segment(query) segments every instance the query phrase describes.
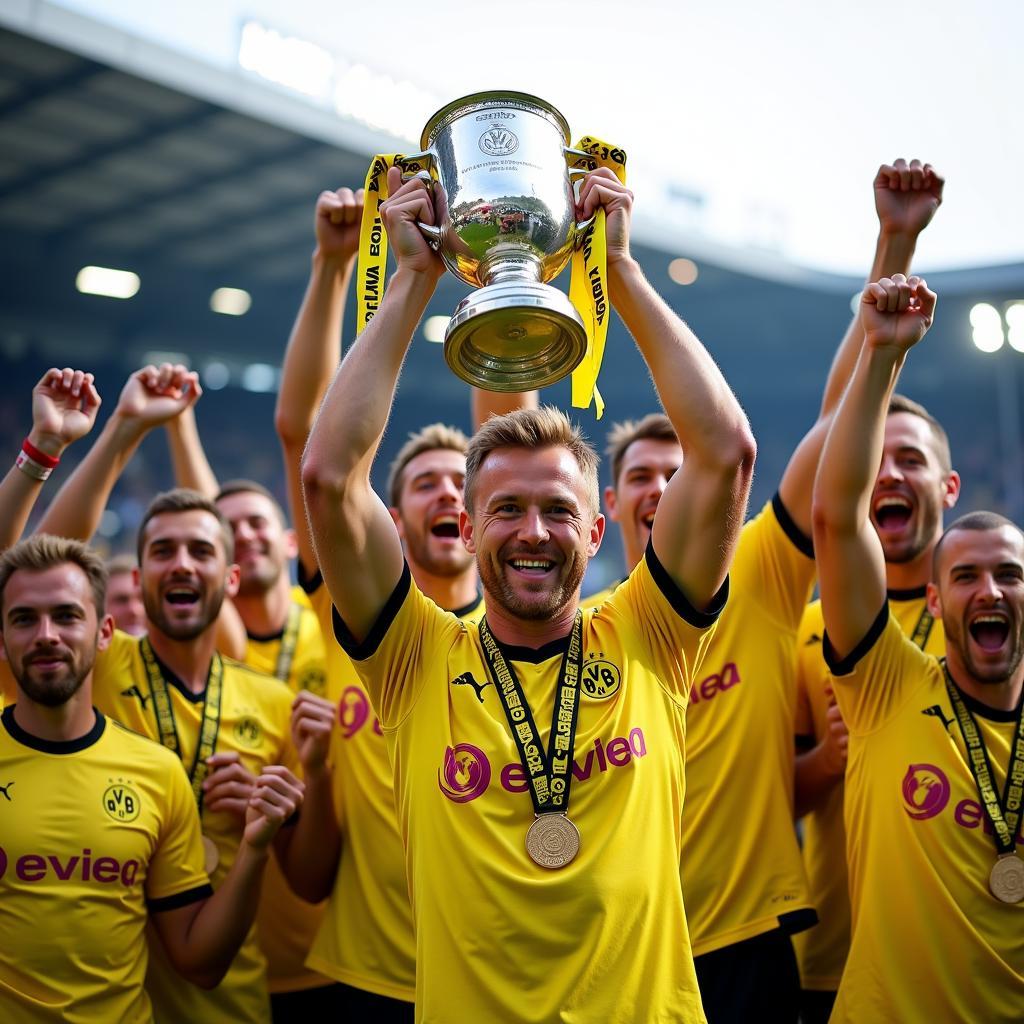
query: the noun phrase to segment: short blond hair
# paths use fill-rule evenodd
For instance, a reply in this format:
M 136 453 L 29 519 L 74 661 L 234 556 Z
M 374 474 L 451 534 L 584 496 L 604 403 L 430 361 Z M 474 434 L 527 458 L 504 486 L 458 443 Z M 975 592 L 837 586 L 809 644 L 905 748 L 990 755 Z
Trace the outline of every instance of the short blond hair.
M 399 505 L 403 483 L 402 476 L 407 465 L 416 457 L 424 452 L 438 450 L 452 450 L 466 455 L 469 442 L 465 434 L 457 428 L 441 423 L 433 423 L 415 432 L 410 433 L 407 440 L 390 464 L 386 487 L 389 503 L 393 508 Z
M 678 436 L 668 417 L 663 413 L 651 413 L 638 420 L 628 420 L 613 424 L 608 433 L 605 454 L 610 461 L 612 487 L 617 488 L 618 480 L 626 452 L 633 443 L 648 439 L 679 444 Z
M 564 447 L 574 456 L 584 478 L 590 510 L 595 514 L 599 511 L 598 467 L 599 457 L 578 426 L 573 424 L 562 411 L 552 406 L 543 406 L 536 409 L 520 409 L 507 414 L 490 418 L 477 432 L 469 442 L 464 490 L 464 500 L 467 511 L 473 512 L 473 487 L 475 479 L 488 455 L 499 448 L 540 449 L 554 447 Z
M 86 576 L 90 585 L 98 618 L 102 616 L 105 605 L 107 577 L 107 570 L 101 556 L 81 541 L 45 534 L 36 534 L 8 548 L 0 557 L 0 613 L 2 613 L 5 590 L 10 579 L 16 571 L 43 571 L 65 564 L 76 564 Z

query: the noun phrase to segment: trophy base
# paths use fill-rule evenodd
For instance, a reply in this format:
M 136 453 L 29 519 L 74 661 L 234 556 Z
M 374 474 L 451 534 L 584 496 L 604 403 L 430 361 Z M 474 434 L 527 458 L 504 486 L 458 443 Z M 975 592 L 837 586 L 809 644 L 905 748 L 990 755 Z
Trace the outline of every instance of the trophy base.
M 444 356 L 451 370 L 464 381 L 481 389 L 499 392 L 524 392 L 553 384 L 576 368 L 586 353 L 587 338 L 584 323 L 566 295 L 551 286 L 528 280 L 514 280 L 479 288 L 460 302 L 445 333 Z

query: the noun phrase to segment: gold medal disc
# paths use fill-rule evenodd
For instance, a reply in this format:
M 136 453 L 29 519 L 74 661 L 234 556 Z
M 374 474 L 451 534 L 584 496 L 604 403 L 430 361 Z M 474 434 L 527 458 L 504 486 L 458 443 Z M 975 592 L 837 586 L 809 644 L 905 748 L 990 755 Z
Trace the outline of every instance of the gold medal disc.
M 989 881 L 991 891 L 996 898 L 1004 903 L 1015 904 L 1024 901 L 1024 861 L 1015 854 L 1007 854 L 1000 857 L 993 866 Z
M 203 834 L 202 842 L 204 853 L 204 867 L 207 875 L 212 876 L 219 863 L 219 852 L 213 840 Z
M 580 847 L 580 835 L 578 829 L 563 813 L 545 813 L 537 816 L 529 828 L 526 838 L 526 848 L 532 860 L 540 866 L 549 869 L 559 869 L 571 863 L 577 855 Z

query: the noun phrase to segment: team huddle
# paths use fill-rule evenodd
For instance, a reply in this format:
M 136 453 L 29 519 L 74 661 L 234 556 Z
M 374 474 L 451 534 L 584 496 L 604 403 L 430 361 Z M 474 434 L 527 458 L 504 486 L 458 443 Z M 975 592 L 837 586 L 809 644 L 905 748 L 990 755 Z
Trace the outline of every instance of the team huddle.
M 436 422 L 411 435 L 390 466 L 383 496 L 370 483 L 406 353 L 445 267 L 416 225 L 437 223 L 430 186 L 392 167 L 381 214 L 398 264 L 374 316 L 342 358 L 341 321 L 357 248 L 364 194 L 346 189 L 320 194 L 310 281 L 285 352 L 275 417 L 285 467 L 288 511 L 256 480 L 218 481 L 206 459 L 193 412 L 201 382 L 183 365 L 146 366 L 130 376 L 97 439 L 23 540 L 27 522 L 63 451 L 91 431 L 101 400 L 90 372 L 50 369 L 32 392 L 32 429 L 0 488 L 0 1017 L 6 1021 L 272 1022 L 326 1019 L 441 1024 L 725 1022 L 1019 1022 L 1024 1018 L 1024 699 L 1024 533 L 997 513 L 973 512 L 942 526 L 961 486 L 942 424 L 896 388 L 903 362 L 931 327 L 937 297 L 910 269 L 917 240 L 941 204 L 943 180 L 927 163 L 882 165 L 873 185 L 880 233 L 868 282 L 824 384 L 821 404 L 765 506 L 746 518 L 757 447 L 742 408 L 705 347 L 647 282 L 628 245 L 633 196 L 609 170 L 593 170 L 579 186 L 578 217 L 606 212 L 608 295 L 648 365 L 662 410 L 609 430 L 604 492 L 597 451 L 564 413 L 529 394 L 472 393 L 473 436 Z M 165 428 L 176 479 L 144 512 L 134 558 L 105 564 L 90 544 L 113 488 L 144 436 Z M 596 595 L 582 592 L 609 519 L 620 525 L 625 557 L 621 581 Z

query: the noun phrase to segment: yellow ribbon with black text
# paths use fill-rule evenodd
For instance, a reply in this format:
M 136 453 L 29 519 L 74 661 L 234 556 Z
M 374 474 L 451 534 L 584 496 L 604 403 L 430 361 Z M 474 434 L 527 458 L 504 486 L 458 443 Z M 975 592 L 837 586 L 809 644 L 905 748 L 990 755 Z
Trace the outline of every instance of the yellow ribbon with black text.
M 593 400 L 596 418 L 602 418 L 605 404 L 596 384 L 603 359 L 607 333 L 610 304 L 607 280 L 607 256 L 606 215 L 604 209 L 598 209 L 592 223 L 577 241 L 577 246 L 572 258 L 569 296 L 572 303 L 583 318 L 587 333 L 587 349 L 582 361 L 572 374 L 571 387 L 572 405 L 576 408 L 588 408 Z M 573 148 L 587 153 L 588 157 L 578 157 L 570 164 L 574 168 L 592 170 L 602 167 L 610 168 L 621 183 L 625 183 L 626 154 L 623 150 L 591 136 L 583 136 Z

